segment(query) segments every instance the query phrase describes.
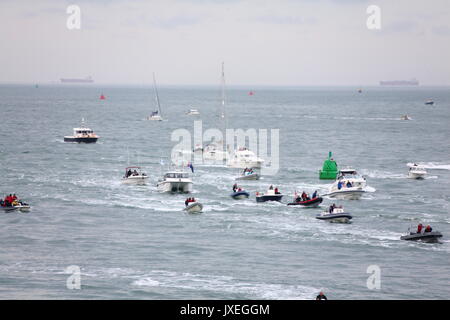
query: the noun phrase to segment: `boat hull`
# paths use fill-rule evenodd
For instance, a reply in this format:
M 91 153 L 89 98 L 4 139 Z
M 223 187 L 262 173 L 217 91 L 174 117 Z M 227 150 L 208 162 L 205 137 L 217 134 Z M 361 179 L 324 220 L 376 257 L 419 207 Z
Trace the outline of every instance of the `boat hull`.
M 191 182 L 172 182 L 162 181 L 157 184 L 157 187 L 158 191 L 162 192 L 175 193 L 191 193 L 193 190 L 193 183 Z
M 256 196 L 256 202 L 262 202 L 275 201 L 280 202 L 283 196 L 284 195 L 264 195 L 260 196 Z
M 148 176 L 130 176 L 130 177 L 122 179 L 122 184 L 131 185 L 146 185 L 148 180 Z
M 342 213 L 338 214 L 332 214 L 320 215 L 316 216 L 316 220 L 317 219 L 330 222 L 333 223 L 350 223 L 350 221 L 352 218 L 353 217 L 349 214 L 345 213 Z
M 245 175 L 237 177 L 235 180 L 258 180 L 260 179 L 260 175 L 256 173 L 253 174 Z
M 233 168 L 238 168 L 242 169 L 249 168 L 253 168 L 260 169 L 263 163 L 263 161 L 231 161 L 228 163 L 228 167 Z
M 202 212 L 203 208 L 203 205 L 201 203 L 195 202 L 190 204 L 185 208 L 183 210 L 189 213 L 198 213 Z
M 328 194 L 329 197 L 339 199 L 352 200 L 356 200 L 360 199 L 365 192 L 364 190 L 338 190 L 340 191 L 335 191 Z
M 412 179 L 416 179 L 420 180 L 421 179 L 425 179 L 426 173 L 419 173 L 409 172 L 408 176 Z
M 322 203 L 323 199 L 322 197 L 318 197 L 310 200 L 298 202 L 292 202 L 287 204 L 290 206 L 295 206 L 308 207 L 312 208 L 317 207 Z
M 418 241 L 428 243 L 438 243 L 440 238 L 443 236 L 440 232 L 423 232 L 425 233 L 420 233 L 412 234 L 404 236 L 401 236 L 400 240 L 414 241 Z
M 97 137 L 64 137 L 64 142 L 82 143 L 96 143 L 98 139 Z
M 22 212 L 29 212 L 31 209 L 32 208 L 28 205 L 16 205 L 18 206 L 6 207 L 0 207 L 0 211 L 7 212 L 19 211 Z
M 249 198 L 250 194 L 248 192 L 244 191 L 237 191 L 239 192 L 235 192 L 230 195 L 233 199 L 238 200 L 245 199 Z

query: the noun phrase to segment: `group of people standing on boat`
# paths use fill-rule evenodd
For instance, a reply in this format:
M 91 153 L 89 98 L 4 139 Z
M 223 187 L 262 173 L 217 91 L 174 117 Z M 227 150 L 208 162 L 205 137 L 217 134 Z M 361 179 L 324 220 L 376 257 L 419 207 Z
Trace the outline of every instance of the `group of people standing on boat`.
M 237 186 L 239 185 L 235 184 L 233 186 L 233 191 L 234 193 L 239 192 L 243 191 L 241 190 L 243 189 Z
M 250 175 L 254 173 L 253 168 L 245 168 L 243 172 L 243 175 Z

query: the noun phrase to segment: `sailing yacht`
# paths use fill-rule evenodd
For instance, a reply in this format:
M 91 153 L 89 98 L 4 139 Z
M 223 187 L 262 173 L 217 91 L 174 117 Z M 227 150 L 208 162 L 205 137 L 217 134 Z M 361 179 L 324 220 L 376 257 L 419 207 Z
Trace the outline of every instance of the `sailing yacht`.
M 161 109 L 159 98 L 159 97 L 156 85 L 155 75 L 153 72 L 153 80 L 154 84 L 155 98 L 158 108 L 158 110 L 153 111 L 150 116 L 147 117 L 147 120 L 159 121 L 163 121 Z

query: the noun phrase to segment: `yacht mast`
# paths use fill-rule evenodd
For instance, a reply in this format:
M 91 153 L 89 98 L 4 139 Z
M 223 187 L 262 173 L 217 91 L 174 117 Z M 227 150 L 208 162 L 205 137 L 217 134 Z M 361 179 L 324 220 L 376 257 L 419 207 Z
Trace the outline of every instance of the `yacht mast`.
M 155 74 L 153 71 L 153 80 L 154 84 L 155 96 L 158 108 L 159 114 L 161 117 L 162 119 L 162 114 L 160 104 L 158 92 L 156 84 Z

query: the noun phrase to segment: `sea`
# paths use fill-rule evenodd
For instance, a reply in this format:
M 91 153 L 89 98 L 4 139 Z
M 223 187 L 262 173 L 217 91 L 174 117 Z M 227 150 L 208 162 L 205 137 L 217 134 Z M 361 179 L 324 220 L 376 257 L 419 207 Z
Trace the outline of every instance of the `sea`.
M 270 143 L 279 145 L 278 170 L 255 181 L 243 181 L 239 184 L 251 194 L 248 200 L 233 200 L 230 195 L 239 171 L 223 165 L 194 163 L 193 194 L 165 194 L 157 191 L 156 183 L 167 168 L 161 158 L 169 158 L 178 141 L 172 136 L 181 129 L 194 135 L 194 121 L 201 121 L 203 131 L 222 128 L 220 87 L 160 86 L 159 95 L 164 121 L 147 121 L 146 117 L 157 109 L 152 86 L 51 85 L 0 85 L 0 196 L 14 193 L 31 205 L 31 212 L 0 212 L 0 299 L 255 299 L 312 300 L 322 290 L 330 300 L 389 299 L 442 299 L 450 296 L 450 87 L 363 87 L 360 94 L 357 87 L 228 87 L 226 93 L 226 128 L 267 130 Z M 351 166 L 367 179 L 368 191 L 360 200 L 336 200 L 325 196 L 320 208 L 287 207 L 295 191 L 325 194 L 333 181 L 319 179 L 319 170 L 330 151 L 340 167 Z M 441 243 L 432 244 L 404 241 L 399 238 L 421 223 L 443 233 Z M 82 120 L 101 137 L 96 144 L 65 143 L 64 139 Z M 332 203 L 343 206 L 353 217 L 351 224 L 333 224 L 315 218 Z M 147 186 L 122 185 L 121 180 L 128 165 L 140 165 L 150 178 Z M 256 203 L 255 192 L 264 192 L 271 185 L 277 186 L 284 195 L 281 203 Z M 193 196 L 204 205 L 202 214 L 188 214 L 183 211 L 186 196 Z M 408 165 L 416 162 L 427 168 L 428 174 L 424 180 L 408 179 Z M 185 115 L 192 107 L 201 113 L 197 116 Z M 270 140 L 270 133 L 278 128 L 277 141 Z M 432 107 L 423 103 L 431 98 L 436 102 Z M 406 114 L 412 119 L 408 121 L 399 119 Z

